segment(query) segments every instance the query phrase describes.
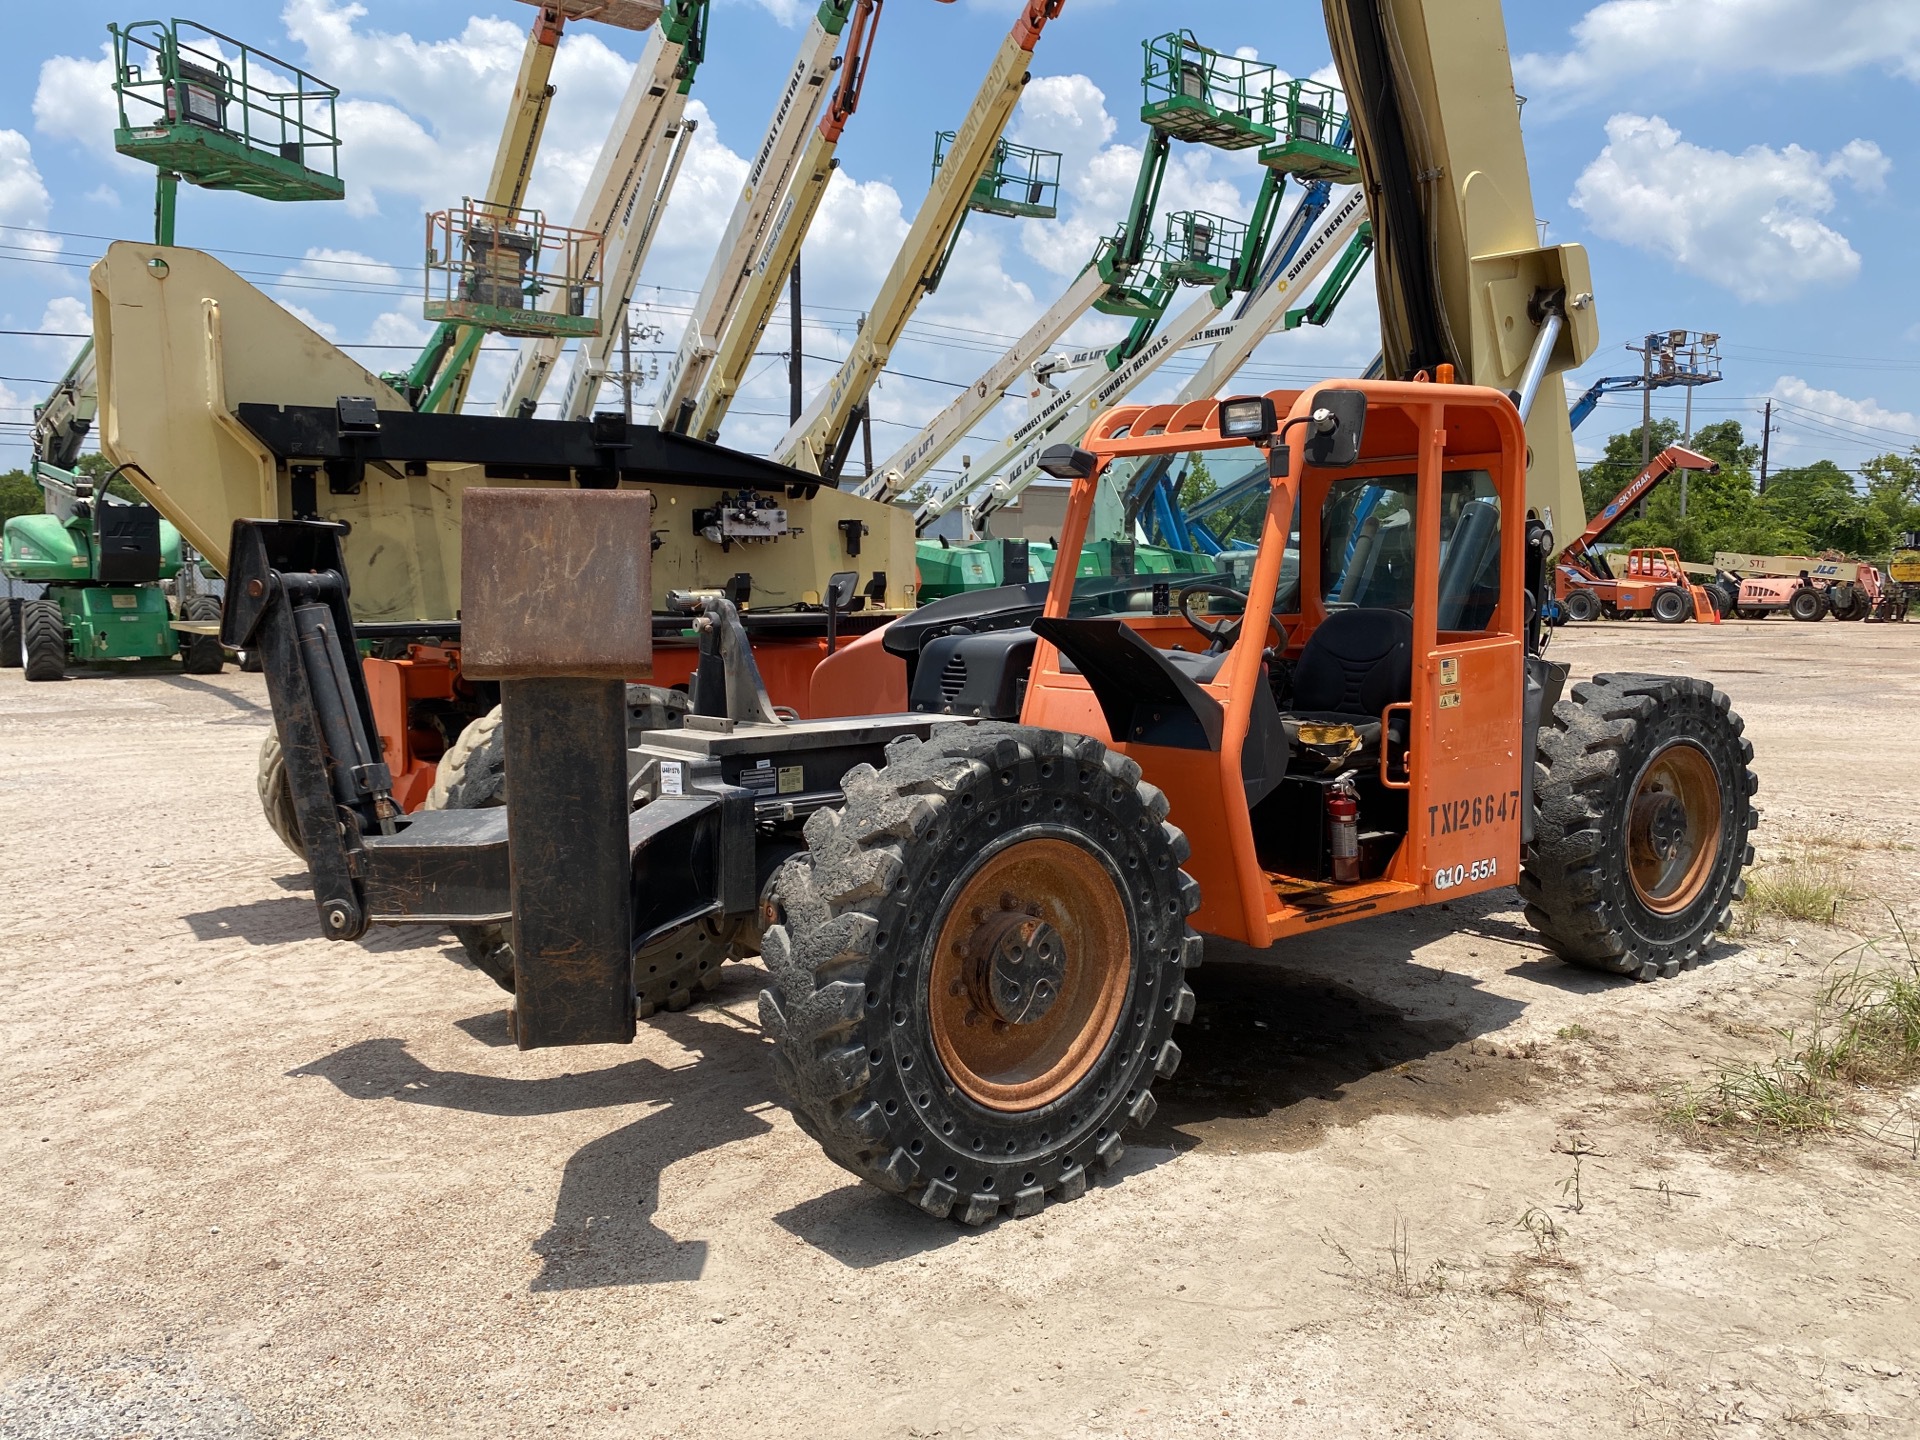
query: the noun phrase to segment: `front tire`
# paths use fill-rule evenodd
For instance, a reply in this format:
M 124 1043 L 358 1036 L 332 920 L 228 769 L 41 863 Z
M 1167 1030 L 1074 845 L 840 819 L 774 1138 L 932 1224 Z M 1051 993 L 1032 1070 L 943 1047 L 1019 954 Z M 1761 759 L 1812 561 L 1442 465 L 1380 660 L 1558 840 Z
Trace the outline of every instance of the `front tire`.
M 282 747 L 276 730 L 270 726 L 260 746 L 257 760 L 256 787 L 264 816 L 269 826 L 288 849 L 303 861 L 307 858 L 299 828 L 290 781 L 287 774 Z
M 1536 833 L 1523 855 L 1519 887 L 1529 921 L 1558 955 L 1569 963 L 1645 981 L 1677 974 L 1704 959 L 1715 930 L 1730 922 L 1732 904 L 1745 892 L 1741 872 L 1754 858 L 1749 838 L 1756 821 L 1751 797 L 1759 787 L 1743 723 L 1721 691 L 1694 678 L 1609 673 L 1575 687 L 1539 732 L 1535 773 Z
M 1598 597 L 1590 590 L 1576 589 L 1569 592 L 1562 606 L 1566 621 L 1573 623 L 1587 623 L 1596 620 L 1602 611 Z
M 808 849 L 777 876 L 763 954 L 773 982 L 761 997 L 761 1022 L 775 1042 L 775 1074 L 798 1122 L 840 1166 L 934 1215 L 978 1226 L 1008 1209 L 1021 1216 L 1084 1193 L 1089 1169 L 1108 1170 L 1123 1154 L 1122 1132 L 1154 1114 L 1153 1079 L 1173 1074 L 1181 1054 L 1169 1035 L 1194 1009 L 1183 971 L 1199 962 L 1203 942 L 1185 923 L 1199 901 L 1198 887 L 1180 868 L 1189 850 L 1159 790 L 1141 782 L 1138 764 L 1081 735 L 990 723 L 892 743 L 882 770 L 860 765 L 844 777 L 845 808 L 819 811 L 806 823 Z
M 1809 587 L 1804 587 L 1794 592 L 1786 608 L 1794 620 L 1805 622 L 1817 622 L 1825 616 L 1829 607 L 1826 598 L 1818 591 Z
M 217 634 L 200 634 L 181 632 L 180 649 L 184 672 L 191 675 L 220 674 L 224 668 L 225 654 Z M 218 623 L 221 619 L 221 602 L 209 595 L 191 595 L 181 606 L 181 618 L 186 621 Z
M 1657 591 L 1652 599 L 1651 608 L 1654 617 L 1661 622 L 1671 624 L 1682 623 L 1691 618 L 1693 611 L 1692 599 L 1687 591 L 1675 586 L 1669 586 Z
M 57 601 L 44 598 L 25 602 L 21 610 L 21 624 L 25 677 L 29 682 L 56 681 L 65 676 L 68 661 L 69 637 L 62 610 Z
M 19 668 L 24 664 L 21 628 L 21 612 L 23 602 L 17 598 L 0 598 L 0 668 Z

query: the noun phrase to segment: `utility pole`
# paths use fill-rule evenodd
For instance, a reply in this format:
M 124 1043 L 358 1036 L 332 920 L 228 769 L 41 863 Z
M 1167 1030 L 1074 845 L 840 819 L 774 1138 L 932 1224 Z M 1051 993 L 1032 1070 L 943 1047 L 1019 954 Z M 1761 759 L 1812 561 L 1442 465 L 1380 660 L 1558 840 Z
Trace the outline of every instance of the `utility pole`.
M 1685 386 L 1685 416 L 1683 444 L 1690 446 L 1692 442 L 1692 428 L 1691 417 L 1694 388 L 1692 385 Z M 1686 521 L 1688 506 L 1688 482 L 1689 472 L 1683 468 L 1680 474 L 1679 505 L 1679 517 L 1682 522 Z
M 802 357 L 802 284 L 800 255 L 796 253 L 790 279 L 790 353 L 789 370 L 790 392 L 790 423 L 797 422 L 803 412 Z
M 622 381 L 623 409 L 626 421 L 630 426 L 633 416 L 633 370 L 632 349 L 633 327 L 629 310 L 623 305 L 621 313 L 622 327 Z
M 1643 382 L 1641 387 L 1643 399 L 1642 449 L 1641 461 L 1643 471 L 1651 462 L 1651 366 L 1653 350 L 1652 337 L 1648 337 L 1647 343 L 1641 351 L 1643 362 Z
M 1768 482 L 1770 453 L 1770 439 L 1773 427 L 1771 421 L 1772 401 L 1768 400 L 1765 405 L 1764 414 L 1761 465 L 1759 481 L 1759 492 L 1764 493 Z

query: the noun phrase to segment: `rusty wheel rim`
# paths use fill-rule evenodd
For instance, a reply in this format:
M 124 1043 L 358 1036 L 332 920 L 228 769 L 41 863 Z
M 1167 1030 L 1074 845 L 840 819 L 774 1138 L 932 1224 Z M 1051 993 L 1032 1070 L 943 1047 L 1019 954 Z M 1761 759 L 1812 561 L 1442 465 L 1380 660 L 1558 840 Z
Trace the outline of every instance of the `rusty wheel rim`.
M 1637 896 L 1648 909 L 1661 915 L 1683 911 L 1699 897 L 1710 879 L 1719 853 L 1722 804 L 1719 778 L 1710 758 L 1697 745 L 1679 740 L 1655 754 L 1641 772 L 1630 803 L 1628 834 L 1628 870 Z
M 1036 1109 L 1070 1092 L 1093 1069 L 1120 1020 L 1131 970 L 1131 938 L 1125 902 L 1103 863 L 1081 846 L 1055 838 L 1016 841 L 988 857 L 965 883 L 941 922 L 929 976 L 929 1019 L 934 1046 L 947 1075 L 968 1098 L 988 1109 L 1013 1112 Z

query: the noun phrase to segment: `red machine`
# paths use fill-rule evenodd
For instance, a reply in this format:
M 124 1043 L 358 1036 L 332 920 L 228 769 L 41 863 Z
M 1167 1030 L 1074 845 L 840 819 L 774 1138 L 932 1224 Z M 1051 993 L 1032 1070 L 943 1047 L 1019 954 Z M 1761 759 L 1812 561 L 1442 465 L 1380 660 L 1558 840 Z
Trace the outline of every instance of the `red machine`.
M 1629 550 L 1623 572 L 1617 575 L 1609 561 L 1594 548 L 1625 513 L 1670 474 L 1684 469 L 1713 473 L 1720 469 L 1713 459 L 1673 445 L 1656 455 L 1562 552 L 1555 565 L 1555 595 L 1562 621 L 1580 622 L 1649 614 L 1666 623 L 1681 623 L 1690 618 L 1716 624 L 1720 617 L 1717 592 L 1691 581 L 1678 554 L 1668 547 Z

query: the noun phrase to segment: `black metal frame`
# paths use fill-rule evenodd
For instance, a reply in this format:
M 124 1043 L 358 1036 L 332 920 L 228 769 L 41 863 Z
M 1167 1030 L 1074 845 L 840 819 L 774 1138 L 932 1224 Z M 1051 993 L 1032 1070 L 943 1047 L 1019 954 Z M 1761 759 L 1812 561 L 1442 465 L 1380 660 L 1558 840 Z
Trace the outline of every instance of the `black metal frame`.
M 841 776 L 858 764 L 882 764 L 889 741 L 956 721 L 927 715 L 863 717 L 792 724 L 773 722 L 745 631 L 730 603 L 707 596 L 690 603 L 703 623 L 702 710 L 681 729 L 653 731 L 630 757 L 623 682 L 556 677 L 502 682 L 510 786 L 507 808 L 400 813 L 392 799 L 359 655 L 340 543 L 345 527 L 325 522 L 240 520 L 233 527 L 221 643 L 260 654 L 325 937 L 356 940 L 374 923 L 512 924 L 515 948 L 514 1036 L 521 1047 L 625 1041 L 633 1036 L 632 952 L 682 926 L 705 918 L 750 922 L 772 867 L 798 847 L 798 828 L 815 809 L 842 803 Z
M 298 470 L 312 467 L 308 483 L 323 472 L 332 493 L 357 493 L 368 464 L 380 464 L 401 472 L 430 462 L 483 465 L 489 478 L 573 482 L 584 488 L 613 488 L 625 480 L 654 487 L 677 484 L 782 492 L 793 498 L 810 497 L 833 480 L 653 426 L 629 424 L 621 414 L 605 414 L 574 421 L 375 409 L 364 397 L 342 397 L 333 407 L 242 403 L 235 410 L 240 421 L 279 459 Z

